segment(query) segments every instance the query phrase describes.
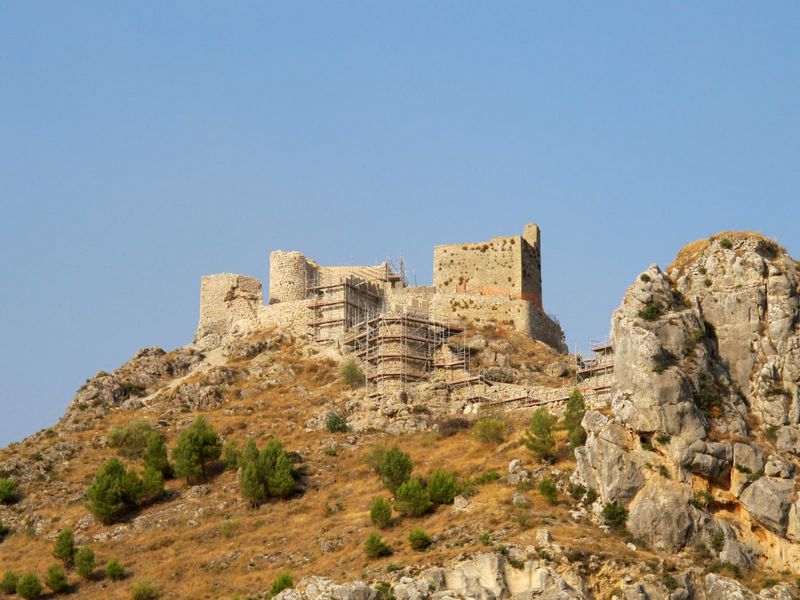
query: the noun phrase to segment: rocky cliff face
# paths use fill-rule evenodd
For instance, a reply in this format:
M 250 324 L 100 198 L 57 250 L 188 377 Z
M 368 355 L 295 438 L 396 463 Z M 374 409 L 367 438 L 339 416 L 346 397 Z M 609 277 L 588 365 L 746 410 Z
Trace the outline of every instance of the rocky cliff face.
M 800 275 L 797 262 L 773 242 L 757 235 L 728 233 L 687 246 L 665 272 L 654 264 L 638 277 L 611 318 L 615 354 L 615 378 L 610 415 L 590 411 L 583 420 L 589 436 L 586 445 L 576 451 L 577 468 L 572 479 L 596 490 L 601 502 L 617 502 L 630 509 L 630 531 L 649 540 L 656 547 L 674 551 L 699 542 L 709 547 L 719 560 L 745 568 L 761 555 L 775 568 L 797 570 L 800 557 L 795 473 L 800 451 L 800 407 L 797 400 L 800 381 Z

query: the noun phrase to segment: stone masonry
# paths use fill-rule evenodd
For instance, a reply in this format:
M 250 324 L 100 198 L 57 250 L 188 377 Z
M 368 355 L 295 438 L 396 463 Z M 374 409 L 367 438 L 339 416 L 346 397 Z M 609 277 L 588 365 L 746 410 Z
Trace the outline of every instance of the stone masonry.
M 567 350 L 561 326 L 543 311 L 541 273 L 541 239 L 538 225 L 527 224 L 522 235 L 493 238 L 486 242 L 435 246 L 433 286 L 407 286 L 401 274 L 394 271 L 388 263 L 365 266 L 323 266 L 298 252 L 273 251 L 270 256 L 269 304 L 264 305 L 261 281 L 244 275 L 226 274 L 204 276 L 201 283 L 200 319 L 195 338 L 195 343 L 207 349 L 220 345 L 225 337 L 269 326 L 282 327 L 299 336 L 313 336 L 317 341 L 338 342 L 344 331 L 352 324 L 353 314 L 408 310 L 431 313 L 443 318 L 516 329 L 562 352 Z M 374 294 L 377 289 L 378 298 L 365 303 L 358 291 L 359 281 Z M 349 281 L 350 293 L 321 292 L 344 284 Z

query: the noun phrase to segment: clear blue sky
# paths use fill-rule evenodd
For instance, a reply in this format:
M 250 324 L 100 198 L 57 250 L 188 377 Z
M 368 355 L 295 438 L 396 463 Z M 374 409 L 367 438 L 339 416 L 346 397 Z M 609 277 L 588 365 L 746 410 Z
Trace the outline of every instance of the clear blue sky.
M 473 2 L 3 2 L 0 6 L 0 398 L 0 443 L 15 440 L 56 421 L 79 385 L 100 369 L 112 370 L 145 345 L 174 348 L 190 341 L 197 319 L 200 275 L 228 270 L 266 278 L 268 251 L 298 249 L 326 264 L 403 256 L 422 284 L 431 281 L 432 245 L 518 233 L 531 220 L 543 227 L 544 307 L 559 316 L 573 348 L 608 332 L 610 313 L 635 275 L 654 261 L 665 266 L 684 243 L 724 229 L 754 229 L 775 237 L 797 257 L 800 177 L 800 5 L 792 2 L 614 3 Z

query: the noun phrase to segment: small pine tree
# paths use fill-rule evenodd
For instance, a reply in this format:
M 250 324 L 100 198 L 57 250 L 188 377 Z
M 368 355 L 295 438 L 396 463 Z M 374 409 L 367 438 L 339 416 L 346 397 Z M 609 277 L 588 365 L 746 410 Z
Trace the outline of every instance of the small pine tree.
M 381 497 L 376 497 L 373 501 L 370 507 L 370 519 L 374 525 L 382 529 L 386 528 L 391 521 L 392 511 L 389 501 Z
M 4 504 L 11 504 L 17 502 L 18 498 L 18 489 L 17 484 L 14 480 L 4 477 L 0 477 L 0 502 Z
M 532 414 L 530 427 L 524 432 L 523 439 L 524 445 L 542 460 L 549 462 L 555 460 L 556 444 L 552 432 L 556 419 L 545 407 L 540 407 Z
M 286 589 L 292 588 L 294 585 L 293 578 L 290 572 L 285 571 L 278 574 L 278 575 L 273 582 L 270 590 L 271 596 L 274 596 Z
M 401 450 L 396 446 L 392 446 L 389 450 L 385 451 L 380 458 L 377 467 L 378 472 L 386 487 L 393 493 L 404 483 L 408 481 L 413 468 L 413 464 L 409 455 Z
M 142 474 L 142 484 L 140 501 L 153 502 L 163 497 L 165 492 L 164 485 L 164 477 L 161 471 L 150 466 L 146 466 Z
M 224 461 L 226 470 L 238 470 L 241 457 L 241 453 L 237 442 L 232 440 L 225 443 L 223 447 L 223 461 Z
M 80 548 L 76 554 L 75 559 L 76 570 L 81 577 L 86 580 L 91 580 L 96 566 L 96 560 L 95 553 L 88 547 L 85 546 Z
M 45 585 L 53 592 L 57 594 L 66 591 L 68 588 L 68 583 L 66 575 L 60 564 L 54 564 L 49 567 L 45 581 Z
M 331 433 L 340 433 L 349 431 L 349 427 L 345 418 L 341 414 L 333 412 L 329 415 L 326 421 L 326 429 Z
M 448 504 L 452 504 L 455 498 L 460 492 L 460 488 L 457 479 L 457 473 L 439 469 L 434 471 L 429 480 L 427 485 L 427 489 L 431 502 L 435 505 Z
M 11 570 L 6 570 L 0 583 L 0 592 L 9 595 L 16 593 L 16 589 L 19 579 L 19 575 L 15 572 Z
M 168 459 L 167 447 L 163 437 L 158 431 L 152 431 L 147 438 L 147 443 L 142 457 L 145 468 L 150 468 L 160 473 L 164 479 L 168 479 L 173 476 L 173 471 Z
M 116 581 L 122 580 L 125 576 L 125 572 L 124 568 L 121 564 L 117 559 L 110 559 L 107 563 L 105 567 L 105 575 L 109 580 Z
M 362 370 L 355 360 L 349 360 L 343 364 L 340 370 L 340 374 L 344 382 L 351 387 L 356 387 L 364 383 L 364 375 Z
M 38 577 L 33 573 L 27 573 L 20 578 L 16 587 L 16 593 L 26 600 L 31 600 L 38 597 L 43 592 L 43 587 Z
M 54 543 L 53 556 L 57 559 L 61 561 L 66 568 L 70 568 L 74 563 L 76 551 L 72 529 L 63 529 L 58 535 Z
M 424 483 L 420 478 L 414 478 L 404 483 L 398 487 L 395 495 L 396 499 L 396 508 L 401 514 L 416 517 L 423 515 L 431 511 L 433 507 L 428 492 L 425 488 Z
M 133 471 L 127 469 L 120 460 L 115 458 L 109 460 L 99 469 L 87 491 L 88 502 L 87 507 L 102 523 L 108 524 L 119 518 L 138 503 L 141 498 L 143 490 L 143 483 Z
M 409 535 L 409 541 L 411 548 L 417 551 L 423 551 L 429 548 L 433 542 L 429 535 L 423 530 L 418 528 L 411 531 Z
M 266 488 L 259 476 L 257 466 L 253 463 L 248 463 L 241 471 L 239 478 L 240 491 L 242 495 L 249 503 L 251 507 L 255 508 L 264 503 L 267 498 Z
M 222 450 L 222 445 L 219 437 L 216 432 L 203 416 L 198 416 L 191 425 L 180 433 L 177 444 L 172 453 L 175 473 L 186 478 L 187 482 L 207 479 L 207 467 L 210 462 L 219 458 Z
M 367 539 L 365 543 L 365 551 L 367 558 L 374 559 L 384 557 L 391 554 L 391 550 L 387 543 L 376 533 L 372 533 Z
M 581 423 L 586 411 L 584 397 L 578 388 L 575 388 L 566 404 L 564 414 L 564 425 L 568 432 L 568 438 L 570 447 L 574 449 L 584 444 L 586 439 L 586 432 Z

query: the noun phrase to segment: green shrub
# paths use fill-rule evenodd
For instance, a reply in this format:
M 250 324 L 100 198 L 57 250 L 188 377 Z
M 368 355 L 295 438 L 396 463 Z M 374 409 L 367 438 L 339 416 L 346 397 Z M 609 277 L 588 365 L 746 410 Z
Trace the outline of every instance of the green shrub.
M 540 407 L 532 414 L 530 426 L 524 433 L 522 442 L 525 446 L 540 459 L 549 462 L 554 461 L 556 454 L 556 443 L 552 432 L 556 419 L 545 407 Z
M 53 592 L 57 594 L 66 591 L 69 587 L 66 575 L 60 564 L 54 564 L 49 567 L 45 581 L 45 585 Z
M 505 441 L 508 428 L 507 423 L 502 419 L 495 417 L 486 417 L 476 421 L 473 427 L 474 435 L 480 442 L 488 444 L 498 444 Z
M 95 553 L 88 547 L 84 546 L 79 549 L 75 556 L 75 565 L 78 573 L 84 580 L 91 580 L 96 566 L 96 560 Z
M 345 384 L 352 387 L 356 387 L 364 383 L 364 375 L 360 366 L 355 360 L 349 360 L 343 364 L 340 369 L 340 375 Z
M 70 568 L 74 563 L 76 551 L 74 540 L 74 535 L 71 529 L 63 529 L 58 535 L 54 543 L 53 552 L 53 556 L 62 562 L 65 567 Z
M 460 492 L 460 488 L 457 479 L 457 473 L 439 469 L 434 471 L 429 480 L 427 485 L 427 489 L 431 502 L 435 505 L 448 504 L 452 504 L 455 498 Z
M 20 578 L 16 587 L 16 593 L 23 598 L 27 600 L 36 598 L 43 592 L 43 587 L 38 577 L 33 573 L 27 573 Z
M 270 592 L 271 596 L 275 596 L 285 589 L 291 589 L 294 585 L 293 578 L 290 572 L 286 571 L 283 571 L 276 577 L 271 586 Z
M 229 441 L 224 444 L 222 454 L 223 460 L 226 470 L 237 470 L 239 467 L 241 455 L 237 441 Z
M 657 434 L 656 439 L 658 443 L 664 445 L 668 445 L 671 441 L 671 436 L 667 434 Z
M 719 244 L 722 248 L 727 249 L 731 249 L 733 246 L 733 242 L 730 238 L 726 237 L 723 238 L 719 240 Z
M 765 431 L 765 435 L 769 440 L 774 441 L 777 439 L 778 429 L 775 425 L 771 425 L 767 427 Z
M 395 495 L 396 503 L 396 507 L 399 513 L 409 516 L 416 517 L 423 515 L 431 511 L 433 507 L 428 492 L 425 488 L 424 483 L 420 478 L 414 478 L 404 483 L 398 487 Z
M 6 570 L 0 583 L 0 592 L 8 595 L 16 593 L 16 590 L 19 579 L 19 575 L 15 572 L 11 570 Z
M 586 494 L 587 488 L 582 485 L 578 484 L 570 486 L 569 492 L 570 496 L 573 500 L 578 501 L 582 500 Z
M 143 499 L 144 487 L 143 482 L 133 470 L 128 470 L 118 459 L 114 458 L 107 461 L 96 474 L 91 485 L 87 490 L 87 507 L 103 524 L 108 524 L 118 519 L 135 507 Z
M 146 446 L 142 456 L 143 460 L 144 466 L 160 473 L 165 480 L 173 476 L 173 472 L 172 467 L 169 462 L 166 444 L 163 437 L 159 432 L 153 431 L 148 435 Z
M 615 501 L 604 506 L 602 514 L 605 524 L 616 530 L 624 530 L 627 524 L 628 512 L 625 508 L 619 505 Z
M 177 444 L 172 453 L 175 473 L 180 476 L 186 478 L 187 482 L 200 481 L 207 479 L 207 467 L 209 463 L 219 458 L 222 450 L 222 446 L 219 436 L 203 416 L 198 416 L 189 427 L 180 432 Z
M 365 552 L 368 559 L 375 559 L 391 555 L 391 550 L 384 540 L 376 533 L 372 533 L 367 539 L 365 543 Z
M 641 281 L 646 283 L 651 281 L 651 277 L 646 273 L 642 273 L 640 276 L 640 279 Z
M 125 570 L 121 563 L 116 559 L 110 559 L 107 563 L 104 570 L 106 576 L 109 580 L 114 581 L 118 581 L 124 579 L 125 575 Z
M 677 357 L 670 351 L 664 348 L 660 348 L 651 358 L 653 362 L 653 366 L 652 368 L 653 372 L 660 374 L 670 367 L 674 366 L 679 363 Z
M 133 419 L 126 427 L 120 426 L 115 426 L 110 429 L 107 435 L 107 442 L 109 447 L 116 448 L 119 454 L 128 458 L 140 458 L 146 450 L 149 436 L 154 433 L 158 434 L 154 426 L 148 421 L 144 419 Z
M 643 319 L 647 321 L 655 321 L 663 314 L 663 310 L 662 306 L 657 302 L 651 301 L 646 304 L 644 308 L 638 312 L 638 316 Z
M 397 446 L 393 446 L 388 450 L 381 453 L 377 465 L 377 471 L 385 486 L 394 493 L 398 489 L 400 485 L 408 481 L 413 468 L 413 464 L 409 455 L 401 450 Z
M 159 587 L 160 587 L 156 581 L 148 578 L 144 578 L 139 580 L 132 585 L 130 590 L 131 594 L 131 600 L 155 600 L 160 596 Z
M 557 494 L 558 494 L 556 485 L 553 481 L 546 477 L 544 477 L 540 482 L 538 486 L 539 491 L 549 504 L 556 504 L 557 500 Z
M 17 484 L 14 480 L 4 477 L 0 477 L 0 502 L 4 504 L 11 504 L 17 502 L 18 498 L 18 489 Z
M 709 543 L 713 550 L 718 553 L 723 550 L 724 544 L 725 539 L 724 534 L 721 530 L 717 530 L 712 532 L 709 536 Z
M 370 507 L 370 518 L 372 523 L 376 526 L 382 529 L 386 528 L 391 523 L 392 510 L 389 501 L 381 497 L 376 497 L 373 501 Z
M 278 439 L 271 438 L 267 443 L 264 449 L 259 450 L 252 439 L 248 440 L 240 459 L 242 469 L 239 477 L 240 491 L 242 495 L 254 508 L 259 506 L 270 498 L 286 498 L 294 492 L 296 485 L 296 475 L 293 468 L 291 459 Z
M 418 528 L 411 531 L 409 535 L 409 541 L 411 548 L 417 551 L 423 551 L 429 548 L 432 544 L 432 540 L 428 534 L 423 530 Z
M 329 415 L 326 422 L 326 428 L 328 432 L 332 433 L 336 433 L 345 432 L 349 431 L 349 427 L 346 420 L 343 416 L 338 413 L 334 412 Z

